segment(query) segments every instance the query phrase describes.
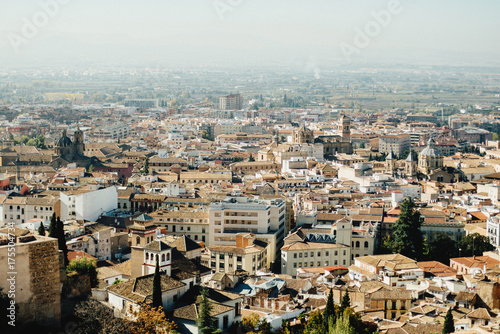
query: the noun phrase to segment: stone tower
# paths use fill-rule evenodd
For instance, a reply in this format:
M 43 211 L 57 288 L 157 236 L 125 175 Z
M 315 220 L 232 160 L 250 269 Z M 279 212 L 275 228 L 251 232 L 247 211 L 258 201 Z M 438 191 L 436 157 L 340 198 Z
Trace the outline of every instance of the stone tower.
M 79 126 L 75 132 L 74 131 L 73 138 L 73 142 L 74 150 L 73 154 L 76 155 L 83 155 L 84 151 L 84 133 L 80 130 Z
M 351 128 L 350 119 L 344 115 L 342 115 L 338 126 L 338 130 L 341 134 L 342 140 L 344 142 L 350 142 L 351 140 Z
M 417 172 L 417 162 L 413 157 L 412 151 L 410 149 L 410 154 L 409 152 L 408 156 L 405 161 L 405 173 L 406 175 L 411 177 L 416 176 Z
M 396 159 L 392 151 L 392 149 L 386 158 L 385 165 L 386 173 L 393 175 L 395 170 L 395 165 Z

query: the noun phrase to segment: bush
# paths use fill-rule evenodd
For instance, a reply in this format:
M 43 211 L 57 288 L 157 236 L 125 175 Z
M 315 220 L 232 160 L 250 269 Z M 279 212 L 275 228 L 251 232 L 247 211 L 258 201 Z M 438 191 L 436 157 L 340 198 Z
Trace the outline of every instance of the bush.
M 98 283 L 96 261 L 85 258 L 71 260 L 68 265 L 66 269 L 68 273 L 75 272 L 80 275 L 88 275 L 90 279 L 91 285 L 92 288 L 97 287 Z

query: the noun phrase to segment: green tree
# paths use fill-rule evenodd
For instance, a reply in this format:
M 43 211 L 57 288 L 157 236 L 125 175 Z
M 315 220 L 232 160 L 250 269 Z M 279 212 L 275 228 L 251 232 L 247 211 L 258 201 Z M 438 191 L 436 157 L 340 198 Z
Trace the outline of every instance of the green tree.
M 161 280 L 160 272 L 159 267 L 159 262 L 158 255 L 156 255 L 156 265 L 155 272 L 153 278 L 152 299 L 152 304 L 153 308 L 157 308 L 163 305 L 162 299 Z
M 350 307 L 350 298 L 348 290 L 346 288 L 346 291 L 343 297 L 341 302 L 340 309 L 342 312 L 349 307 Z
M 495 141 L 499 140 L 499 134 L 497 133 L 493 133 L 492 135 L 492 139 Z
M 149 157 L 146 157 L 144 165 L 142 169 L 142 174 L 144 175 L 148 175 L 149 173 Z
M 64 258 L 64 265 L 67 266 L 69 262 L 68 259 L 68 250 L 67 248 L 63 222 L 61 221 L 60 217 L 57 217 L 56 226 L 56 234 L 55 236 L 58 240 L 59 251 L 60 250 L 63 252 Z
M 38 229 L 38 231 L 39 235 L 44 236 L 45 236 L 46 233 L 45 228 L 43 224 L 44 223 L 40 223 L 40 225 Z
M 248 161 L 250 162 L 254 162 L 255 160 L 255 159 L 251 153 Z
M 336 312 L 333 297 L 333 292 L 331 288 L 330 289 L 329 294 L 327 300 L 326 306 L 323 312 L 323 326 L 325 330 L 329 328 L 330 323 L 332 320 L 334 324 L 335 322 L 335 318 Z
M 449 264 L 449 259 L 455 257 L 458 255 L 456 242 L 452 239 L 448 235 L 443 233 L 438 233 L 435 238 L 429 245 L 429 259 L 432 260 L 438 261 L 444 264 Z
M 84 258 L 75 259 L 70 261 L 66 268 L 67 273 L 75 272 L 80 275 L 88 275 L 90 279 L 91 287 L 97 287 L 98 281 L 97 274 L 98 274 L 95 260 L 93 260 L 83 257 Z
M 421 259 L 423 255 L 423 239 L 421 231 L 421 227 L 420 212 L 416 209 L 415 202 L 409 196 L 401 203 L 400 208 L 401 212 L 392 228 L 393 230 L 394 246 L 393 248 L 395 252 L 413 259 Z
M 459 242 L 459 246 L 461 250 L 460 253 L 461 256 L 467 256 L 482 255 L 484 252 L 493 250 L 495 246 L 491 245 L 487 236 L 483 236 L 477 233 L 473 233 L 463 237 Z
M 329 329 L 328 334 L 356 334 L 355 328 L 350 324 L 350 321 L 348 316 L 344 314 L 341 314 L 338 319 L 337 318 L 335 322 L 332 318 L 329 321 Z
M 54 212 L 51 217 L 49 228 L 49 237 L 56 237 L 57 230 L 56 223 L 56 216 L 55 212 Z
M 309 316 L 307 321 L 305 325 L 304 326 L 304 334 L 323 333 L 324 329 L 323 316 L 319 310 L 309 312 Z
M 452 316 L 451 308 L 449 308 L 445 317 L 443 327 L 442 334 L 454 333 L 455 331 L 453 315 Z
M 200 289 L 201 298 L 202 296 L 201 301 L 198 305 L 198 329 L 201 334 L 211 334 L 222 333 L 216 326 L 216 319 L 211 315 L 213 307 L 211 302 L 208 298 L 208 289 L 202 286 Z
M 364 149 L 365 147 L 365 142 L 360 142 L 359 147 L 359 148 Z
M 88 169 L 88 173 L 92 173 L 94 169 L 94 166 L 91 164 Z

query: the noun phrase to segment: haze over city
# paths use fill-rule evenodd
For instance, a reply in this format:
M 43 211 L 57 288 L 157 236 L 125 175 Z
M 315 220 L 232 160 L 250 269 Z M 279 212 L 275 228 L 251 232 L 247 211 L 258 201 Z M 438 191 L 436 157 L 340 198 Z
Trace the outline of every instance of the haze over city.
M 303 67 L 310 63 L 326 68 L 348 65 L 341 48 L 342 43 L 353 45 L 358 29 L 362 31 L 374 20 L 374 13 L 385 11 L 392 5 L 397 9 L 371 38 L 369 44 L 351 58 L 353 63 L 392 63 L 436 65 L 498 65 L 500 46 L 498 42 L 497 14 L 500 10 L 499 1 L 487 0 L 480 3 L 465 0 L 453 1 L 408 0 L 392 1 L 374 0 L 348 1 L 272 1 L 216 0 L 186 1 L 156 0 L 143 2 L 131 1 L 61 1 L 46 22 L 41 18 L 39 32 L 17 47 L 13 47 L 13 34 L 21 36 L 26 20 L 33 23 L 33 17 L 42 10 L 44 1 L 23 1 L 5 0 L 0 15 L 0 62 L 3 66 L 64 65 L 98 64 L 155 66 L 184 65 L 287 65 Z

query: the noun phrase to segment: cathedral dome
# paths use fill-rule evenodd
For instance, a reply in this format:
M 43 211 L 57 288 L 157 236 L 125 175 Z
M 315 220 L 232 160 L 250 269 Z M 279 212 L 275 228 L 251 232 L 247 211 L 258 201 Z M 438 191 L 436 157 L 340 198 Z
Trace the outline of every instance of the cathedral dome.
M 429 139 L 427 147 L 420 153 L 420 156 L 425 157 L 437 157 L 439 156 L 439 152 L 437 151 L 435 147 L 435 143 L 433 139 Z
M 69 137 L 67 137 L 65 129 L 62 133 L 61 138 L 58 140 L 57 145 L 57 146 L 62 147 L 71 147 L 72 143 L 72 142 Z

